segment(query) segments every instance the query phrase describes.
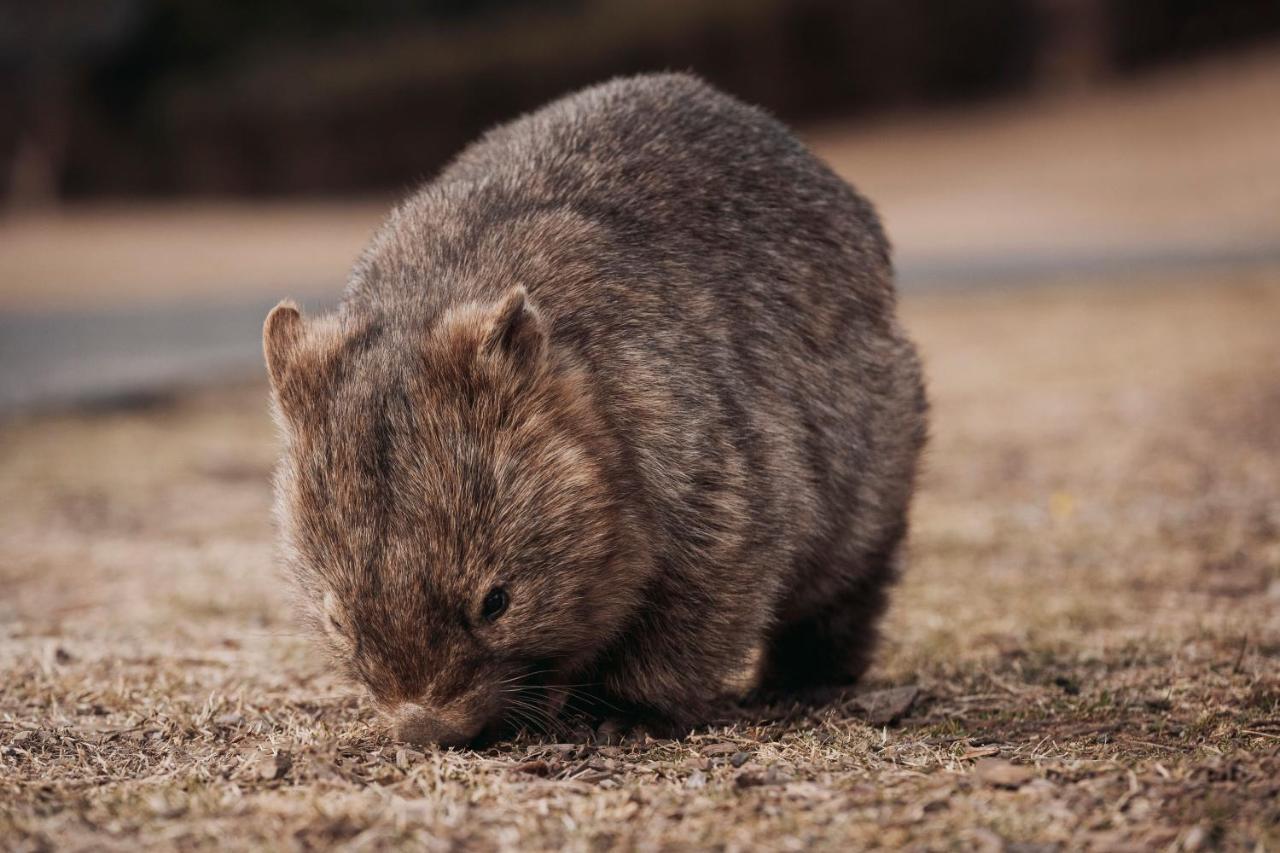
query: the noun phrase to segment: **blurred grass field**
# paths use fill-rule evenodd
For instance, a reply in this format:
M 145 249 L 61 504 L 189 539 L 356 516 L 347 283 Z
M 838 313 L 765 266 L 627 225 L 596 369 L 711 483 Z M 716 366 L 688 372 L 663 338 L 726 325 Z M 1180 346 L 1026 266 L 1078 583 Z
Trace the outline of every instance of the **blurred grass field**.
M 305 849 L 334 842 L 369 850 L 412 842 L 430 849 L 854 849 L 868 847 L 1015 849 L 1276 849 L 1280 840 L 1280 268 L 1253 268 L 906 297 L 905 320 L 925 352 L 934 403 L 934 437 L 914 519 L 911 565 L 896 594 L 880 658 L 865 688 L 916 686 L 920 692 L 894 723 L 874 724 L 849 696 L 768 708 L 726 708 L 726 719 L 682 739 L 601 746 L 520 741 L 478 753 L 411 750 L 388 740 L 363 697 L 334 680 L 290 621 L 287 587 L 273 568 L 269 476 L 277 448 L 262 385 L 179 394 L 140 408 L 25 416 L 0 424 L 0 848 L 16 850 L 165 847 Z

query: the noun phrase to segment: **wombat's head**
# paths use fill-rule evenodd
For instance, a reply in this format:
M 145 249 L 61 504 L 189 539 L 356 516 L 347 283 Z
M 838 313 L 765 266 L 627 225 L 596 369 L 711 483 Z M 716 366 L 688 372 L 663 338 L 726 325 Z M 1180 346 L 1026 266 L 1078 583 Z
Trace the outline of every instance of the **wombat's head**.
M 591 662 L 633 609 L 646 572 L 637 555 L 619 482 L 616 448 L 590 399 L 584 375 L 551 347 L 545 321 L 518 288 L 496 303 L 455 309 L 431 323 L 359 321 L 334 317 L 305 322 L 295 307 L 284 302 L 269 314 L 264 331 L 266 359 L 287 449 L 277 475 L 278 510 L 286 558 L 300 585 L 307 611 L 341 664 L 369 690 L 404 740 L 462 744 L 515 723 L 537 723 L 558 707 L 556 685 Z

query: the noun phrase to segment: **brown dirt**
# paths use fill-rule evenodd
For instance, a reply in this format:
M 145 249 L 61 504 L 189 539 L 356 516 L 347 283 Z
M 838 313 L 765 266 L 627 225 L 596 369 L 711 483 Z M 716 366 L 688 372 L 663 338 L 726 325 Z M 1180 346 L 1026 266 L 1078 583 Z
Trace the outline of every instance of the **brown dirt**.
M 275 442 L 261 387 L 195 394 L 150 409 L 34 418 L 4 425 L 0 442 L 0 847 L 12 849 L 172 847 L 307 848 L 339 842 L 370 849 L 414 841 L 432 849 L 774 848 L 1273 849 L 1280 845 L 1280 285 L 1276 270 L 1161 282 L 1108 281 L 1068 288 L 911 298 L 906 314 L 926 353 L 936 408 L 935 438 L 914 522 L 912 566 L 898 591 L 871 688 L 918 686 L 918 695 L 820 701 L 727 711 L 729 718 L 679 741 L 646 741 L 603 747 L 518 741 L 482 753 L 418 751 L 388 741 L 364 700 L 327 674 L 288 620 L 287 592 L 273 572 L 268 483 Z

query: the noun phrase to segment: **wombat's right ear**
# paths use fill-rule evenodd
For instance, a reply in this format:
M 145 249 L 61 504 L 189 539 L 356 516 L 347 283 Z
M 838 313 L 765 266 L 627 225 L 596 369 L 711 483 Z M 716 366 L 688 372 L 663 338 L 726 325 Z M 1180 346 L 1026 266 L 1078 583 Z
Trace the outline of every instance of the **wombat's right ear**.
M 296 358 L 303 335 L 303 320 L 295 303 L 285 299 L 269 312 L 264 324 L 263 335 L 263 346 L 267 369 L 274 390 L 279 394 L 283 388 L 290 363 Z
M 485 352 L 493 354 L 504 353 L 526 364 L 537 364 L 542 360 L 547 346 L 547 333 L 542 318 L 533 305 L 524 287 L 518 286 L 508 291 L 493 313 L 482 347 Z

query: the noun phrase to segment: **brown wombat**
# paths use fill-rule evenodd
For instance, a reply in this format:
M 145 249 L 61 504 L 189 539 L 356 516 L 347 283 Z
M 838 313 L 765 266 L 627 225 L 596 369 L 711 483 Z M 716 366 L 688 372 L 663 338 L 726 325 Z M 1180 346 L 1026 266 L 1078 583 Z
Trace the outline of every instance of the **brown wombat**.
M 621 79 L 579 92 L 489 133 L 391 214 L 354 268 L 340 309 L 313 321 L 283 302 L 265 320 L 265 352 L 287 448 L 276 478 L 284 552 L 311 612 L 341 662 L 409 740 L 459 745 L 521 724 L 551 726 L 567 705 L 580 700 L 635 721 L 681 728 L 705 718 L 710 703 L 755 654 L 766 689 L 853 681 L 867 668 L 888 586 L 895 574 L 927 418 L 917 354 L 897 323 L 889 247 L 872 207 L 772 118 L 682 74 Z

